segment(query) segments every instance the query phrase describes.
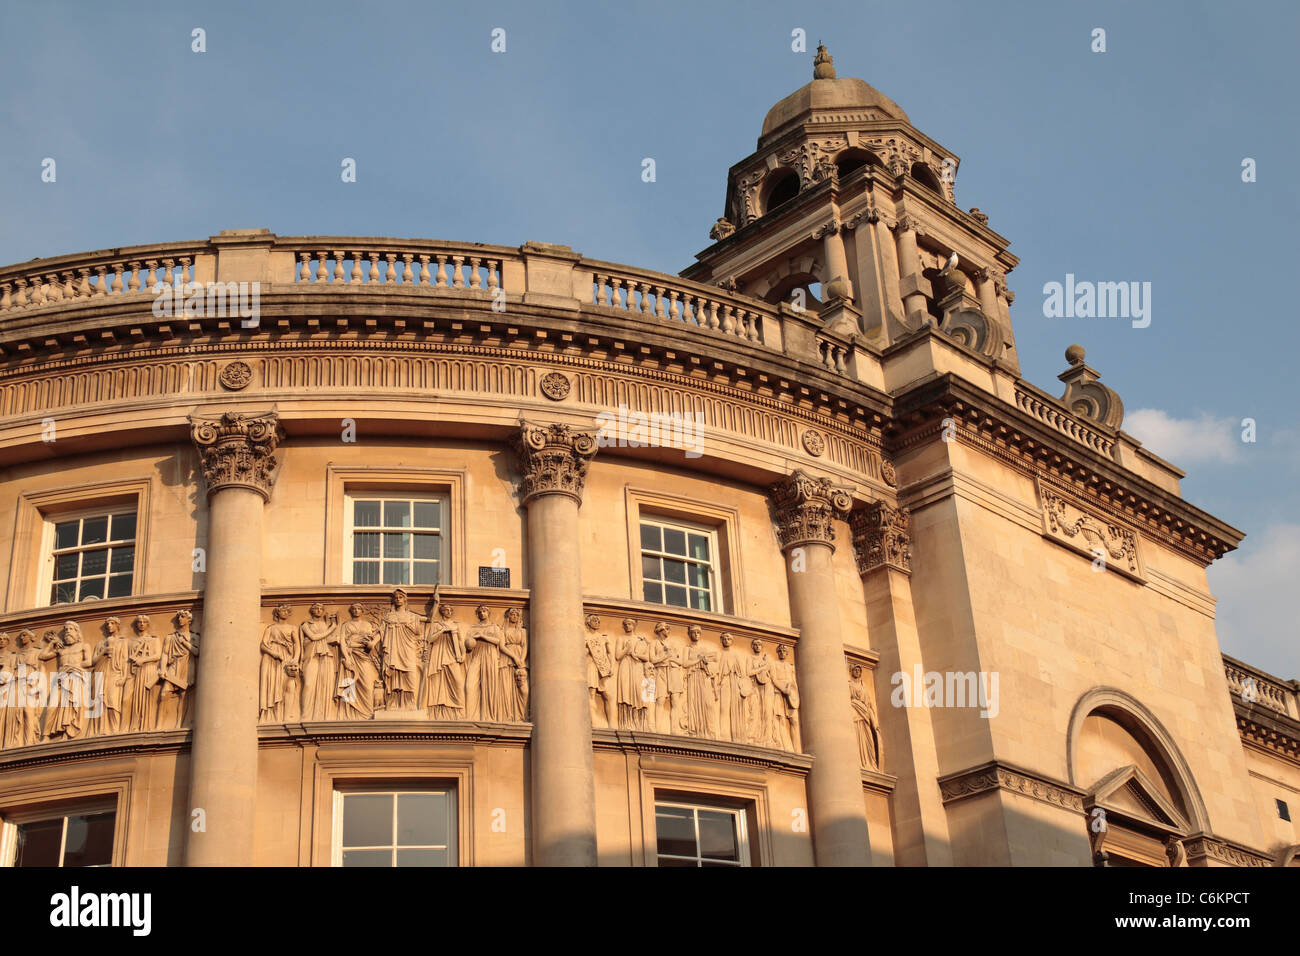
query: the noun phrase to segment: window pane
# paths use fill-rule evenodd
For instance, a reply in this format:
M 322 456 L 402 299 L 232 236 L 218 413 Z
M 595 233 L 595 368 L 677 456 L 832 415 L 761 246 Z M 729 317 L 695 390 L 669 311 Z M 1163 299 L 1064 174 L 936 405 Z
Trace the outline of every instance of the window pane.
M 88 598 L 102 598 L 104 594 L 105 578 L 101 577 L 85 579 L 81 581 L 77 600 L 84 600 Z
M 70 581 L 57 584 L 52 588 L 51 604 L 71 603 L 75 601 L 76 589 L 76 585 L 75 581 Z
M 411 537 L 410 533 L 384 533 L 383 538 L 383 557 L 387 559 L 408 558 L 410 555 Z
M 62 839 L 63 817 L 54 820 L 18 825 L 15 867 L 54 867 L 59 865 L 59 852 Z
M 55 533 L 55 549 L 61 549 L 75 547 L 78 543 L 79 521 L 71 521 L 56 524 Z
M 108 560 L 108 549 L 95 549 L 95 550 L 83 552 L 82 557 L 81 573 L 83 576 L 104 574 L 107 570 Z
M 114 572 L 124 572 L 133 570 L 135 557 L 135 549 L 133 545 L 112 548 L 110 570 Z
M 386 527 L 409 527 L 411 522 L 411 515 L 410 502 L 404 501 L 384 501 L 384 523 Z
M 84 545 L 101 543 L 107 541 L 108 527 L 108 516 L 83 519 L 82 523 L 81 544 Z
M 437 560 L 439 556 L 439 536 L 434 534 L 415 534 L 414 539 L 414 548 L 413 557 L 422 560 Z
M 693 811 L 687 808 L 656 806 L 656 832 L 658 853 L 695 857 L 696 851 Z
M 659 580 L 662 576 L 660 569 L 660 559 L 656 557 L 647 555 L 642 555 L 642 575 L 644 580 Z
M 447 867 L 451 866 L 448 849 L 406 849 L 397 851 L 397 867 Z
M 380 554 L 380 534 L 376 532 L 353 532 L 353 558 L 378 558 Z
M 103 866 L 111 864 L 115 818 L 115 813 L 103 813 L 94 815 L 69 817 L 64 854 L 63 866 Z
M 684 608 L 688 607 L 687 598 L 687 593 L 686 588 L 672 585 L 669 585 L 665 587 L 665 598 L 663 603 Z
M 649 582 L 643 582 L 644 601 L 654 603 L 663 603 L 663 596 L 661 584 Z
M 418 561 L 414 563 L 413 584 L 420 585 L 434 585 L 438 583 L 438 562 L 432 562 Z
M 393 807 L 394 799 L 391 794 L 346 794 L 343 801 L 344 813 L 342 845 L 346 847 L 357 846 L 391 846 L 393 837 Z
M 353 565 L 353 584 L 379 584 L 379 561 L 356 561 Z
M 707 536 L 696 534 L 689 535 L 690 545 L 690 556 L 696 559 L 706 561 L 709 559 L 709 539 Z
M 116 574 L 109 577 L 108 592 L 108 597 L 114 597 L 127 596 L 131 594 L 133 573 L 126 573 L 124 574 Z
M 656 526 L 648 524 L 641 524 L 641 550 L 662 551 L 662 545 L 660 529 Z
M 342 867 L 392 867 L 392 850 L 345 850 L 342 855 Z
M 405 585 L 410 583 L 409 578 L 410 565 L 405 562 L 385 562 L 383 568 L 383 583 L 394 585 Z
M 381 504 L 377 501 L 354 501 L 353 527 L 379 527 L 381 514 Z
M 708 591 L 695 590 L 691 590 L 691 605 L 693 609 L 707 611 L 711 611 L 711 597 Z
M 689 574 L 689 583 L 692 587 L 705 588 L 709 588 L 709 570 L 707 566 L 693 564 L 688 566 Z
M 414 526 L 421 528 L 440 528 L 439 503 L 431 501 L 416 501 L 414 505 Z
M 443 846 L 447 844 L 447 801 L 444 794 L 436 793 L 398 794 L 398 827 L 397 842 L 399 846 Z
M 739 861 L 739 848 L 736 831 L 736 819 L 733 814 L 719 811 L 698 809 L 699 825 L 700 851 L 702 856 L 715 860 Z
M 77 573 L 79 554 L 78 552 L 70 552 L 72 553 L 63 554 L 56 557 L 54 576 L 56 580 L 71 578 L 75 577 Z
M 664 552 L 682 555 L 686 555 L 686 533 L 680 530 L 669 528 L 663 529 L 664 541 Z
M 136 531 L 136 513 L 114 515 L 112 519 L 112 541 L 134 540 Z
M 679 584 L 686 584 L 686 565 L 682 562 L 665 558 L 663 559 L 664 579 L 669 582 Z

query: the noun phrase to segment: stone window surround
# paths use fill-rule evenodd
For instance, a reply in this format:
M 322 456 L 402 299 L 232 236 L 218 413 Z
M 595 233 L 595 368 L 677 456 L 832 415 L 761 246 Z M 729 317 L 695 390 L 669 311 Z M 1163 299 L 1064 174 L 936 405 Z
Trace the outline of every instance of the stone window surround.
M 331 463 L 326 467 L 324 581 L 326 585 L 343 585 L 345 581 L 345 564 L 350 561 L 346 538 L 347 516 L 345 512 L 347 497 L 354 493 L 409 493 L 442 495 L 446 504 L 443 520 L 440 583 L 446 586 L 470 586 L 467 552 L 467 523 L 465 491 L 469 474 L 463 469 L 369 466 L 342 466 Z
M 449 788 L 455 791 L 457 852 L 455 866 L 463 867 L 474 866 L 473 776 L 475 755 L 421 748 L 418 756 L 403 746 L 404 753 L 392 750 L 376 752 L 372 744 L 360 742 L 316 751 L 311 795 L 312 809 L 303 815 L 304 826 L 311 826 L 310 841 L 306 849 L 311 859 L 300 861 L 300 865 L 332 866 L 335 852 L 335 795 L 340 789 L 369 788 L 415 789 L 425 787 Z
M 46 570 L 46 548 L 47 530 L 52 520 L 63 515 L 101 508 L 107 511 L 134 504 L 137 516 L 135 550 L 131 597 L 151 592 L 145 577 L 150 566 L 147 559 L 150 536 L 150 504 L 152 481 L 149 477 L 136 478 L 93 483 L 39 492 L 23 492 L 17 498 L 14 542 L 11 554 L 5 610 L 16 611 L 49 607 L 49 579 Z
M 642 601 L 644 592 L 641 571 L 640 525 L 642 517 L 686 521 L 714 531 L 718 552 L 713 563 L 715 578 L 715 600 L 718 605 L 711 612 L 744 618 L 748 612 L 745 598 L 738 543 L 739 513 L 735 508 L 703 502 L 689 497 L 669 494 L 628 485 L 625 492 L 630 587 L 629 596 L 632 601 Z
M 739 768 L 712 767 L 706 770 L 687 766 L 649 766 L 643 761 L 640 771 L 640 804 L 642 808 L 642 864 L 648 867 L 657 867 L 656 803 L 663 802 L 744 811 L 749 857 L 746 866 L 768 866 L 772 864 L 770 797 L 764 773 L 753 774 Z
M 127 831 L 130 808 L 131 777 L 112 776 L 52 787 L 45 781 L 24 780 L 20 786 L 0 789 L 0 867 L 12 867 L 16 851 L 17 824 L 76 814 L 113 810 L 115 814 L 112 858 L 111 867 L 126 866 Z

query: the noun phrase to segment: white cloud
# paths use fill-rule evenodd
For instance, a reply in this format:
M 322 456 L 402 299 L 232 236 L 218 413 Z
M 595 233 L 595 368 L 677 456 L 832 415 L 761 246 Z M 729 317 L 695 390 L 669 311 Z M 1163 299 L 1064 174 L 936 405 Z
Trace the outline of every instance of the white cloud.
M 1142 442 L 1147 450 L 1181 468 L 1208 462 L 1233 462 L 1238 460 L 1241 449 L 1241 420 L 1228 417 L 1217 417 L 1204 413 L 1195 418 L 1179 419 L 1171 416 L 1162 410 L 1143 408 L 1127 414 L 1122 427 Z
M 1300 524 L 1284 523 L 1274 525 L 1244 541 L 1241 549 L 1212 564 L 1208 572 L 1211 589 L 1217 598 L 1217 629 L 1223 651 L 1284 679 L 1300 677 L 1300 605 L 1297 601 L 1297 587 L 1300 582 Z

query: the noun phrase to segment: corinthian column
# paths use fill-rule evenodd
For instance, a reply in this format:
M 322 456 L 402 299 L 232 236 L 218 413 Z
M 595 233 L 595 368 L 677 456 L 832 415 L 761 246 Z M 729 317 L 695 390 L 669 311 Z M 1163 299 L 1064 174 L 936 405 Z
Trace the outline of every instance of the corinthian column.
M 815 857 L 818 865 L 859 866 L 870 865 L 870 848 L 856 732 L 852 717 L 832 560 L 834 549 L 834 518 L 846 516 L 851 505 L 850 490 L 799 470 L 772 486 L 770 496 L 777 522 L 779 539 L 785 557 L 793 619 L 801 634 L 795 659 L 801 700 L 800 720 L 805 748 L 815 759 L 809 777 L 809 796 Z
M 578 513 L 589 463 L 597 451 L 596 434 L 574 431 L 568 425 L 523 423 L 513 443 L 521 473 L 521 495 L 527 510 L 527 541 L 530 594 L 530 687 L 534 727 L 531 747 L 533 863 L 545 866 L 593 866 L 597 863 L 592 732 L 588 695 L 580 567 Z
M 274 485 L 277 463 L 274 453 L 281 436 L 276 415 L 249 416 L 227 412 L 218 420 L 191 419 L 193 441 L 199 453 L 208 497 L 208 539 L 203 609 L 204 621 L 202 656 L 194 691 L 196 695 L 190 762 L 190 811 L 187 821 L 186 863 L 193 866 L 254 864 L 254 815 L 258 765 L 259 630 L 261 599 L 261 554 L 263 511 Z
M 889 772 L 897 777 L 893 798 L 894 853 L 897 866 L 953 865 L 945 808 L 940 794 L 937 749 L 928 707 L 907 706 L 885 715 L 887 701 L 891 706 L 896 673 L 911 682 L 914 670 L 924 671 L 910 588 L 910 517 L 908 511 L 877 501 L 866 508 L 853 511 L 850 519 L 857 565 L 862 581 L 873 648 L 880 653 L 875 689 L 880 713 L 880 728 Z

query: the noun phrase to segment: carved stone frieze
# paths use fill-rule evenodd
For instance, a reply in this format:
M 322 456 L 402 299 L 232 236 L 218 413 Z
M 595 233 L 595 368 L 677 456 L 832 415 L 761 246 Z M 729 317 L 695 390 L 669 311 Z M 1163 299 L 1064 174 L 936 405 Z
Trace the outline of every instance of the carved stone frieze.
M 1104 519 L 1084 509 L 1039 479 L 1038 488 L 1044 523 L 1043 535 L 1093 559 L 1095 571 L 1111 569 L 1145 582 L 1145 574 L 1138 549 L 1136 532 L 1124 525 Z
M 685 643 L 676 636 L 674 626 L 660 620 L 648 635 L 642 632 L 638 620 L 623 618 L 616 640 L 606 631 L 598 614 L 586 615 L 584 640 L 593 727 L 688 736 L 800 752 L 799 699 L 792 647 L 778 642 L 773 655 L 764 639 L 755 637 L 746 642 L 727 630 L 705 638 L 701 625 L 687 624 Z
M 521 421 L 520 431 L 513 443 L 521 473 L 521 496 L 525 502 L 544 494 L 564 494 L 580 502 L 590 461 L 599 449 L 595 433 L 577 430 L 566 424 L 537 424 Z
M 772 485 L 768 491 L 781 548 L 785 550 L 809 544 L 824 544 L 834 548 L 834 517 L 847 517 L 852 504 L 852 488 L 833 484 L 829 478 L 811 476 L 800 469 Z
M 883 567 L 889 567 L 910 574 L 910 516 L 907 509 L 893 507 L 879 500 L 864 508 L 854 510 L 849 519 L 853 537 L 855 556 L 859 573 L 865 574 Z
M 528 641 L 521 608 L 507 607 L 500 624 L 493 620 L 493 610 L 485 605 L 476 606 L 472 625 L 456 621 L 457 608 L 434 597 L 431 613 L 424 615 L 411 610 L 405 589 L 395 589 L 388 606 L 354 603 L 347 608 L 346 619 L 320 602 L 311 605 L 306 619 L 295 625 L 289 605 L 276 606 L 261 638 L 260 711 L 262 723 L 379 719 L 508 722 L 526 722 L 529 712 Z
M 963 798 L 999 789 L 1029 797 L 1049 805 L 1084 813 L 1084 795 L 1063 784 L 994 762 L 941 778 L 940 783 L 941 798 L 945 804 Z
M 1183 841 L 1184 851 L 1189 865 L 1205 865 L 1204 861 L 1210 860 L 1236 867 L 1268 867 L 1274 865 L 1267 857 L 1238 848 L 1216 839 L 1205 837 L 1195 837 Z
M 40 639 L 32 629 L 21 629 L 12 641 L 9 633 L 0 632 L 0 751 L 51 741 L 66 741 L 128 733 L 178 730 L 191 724 L 200 635 L 192 629 L 193 613 L 184 607 L 174 615 L 175 629 L 164 635 L 154 634 L 150 616 L 141 613 L 131 621 L 129 634 L 122 634 L 122 620 L 112 616 L 101 623 L 99 639 L 84 634 L 81 623 L 68 619 L 57 629 L 46 629 Z
M 190 417 L 192 439 L 200 455 L 204 481 L 209 495 L 226 488 L 241 487 L 254 491 L 268 500 L 274 485 L 278 464 L 274 453 L 281 439 L 278 417 L 274 412 L 256 416 L 227 412 L 215 420 Z

